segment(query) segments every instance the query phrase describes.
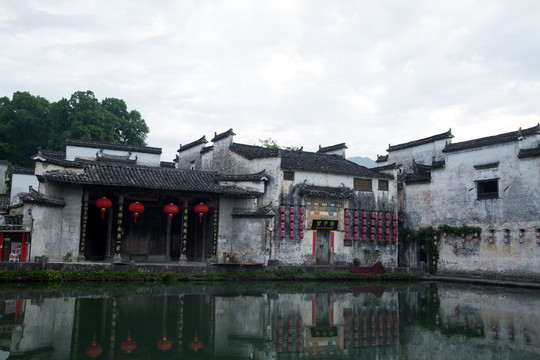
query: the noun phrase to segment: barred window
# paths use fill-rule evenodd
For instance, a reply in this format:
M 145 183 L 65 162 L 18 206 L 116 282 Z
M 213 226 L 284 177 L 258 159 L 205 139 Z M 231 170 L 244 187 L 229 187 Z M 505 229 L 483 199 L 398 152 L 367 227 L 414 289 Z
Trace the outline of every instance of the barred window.
M 389 187 L 389 183 L 388 180 L 378 180 L 378 190 L 384 191 L 388 191 Z
M 370 179 L 366 179 L 354 178 L 354 190 L 357 191 L 372 191 L 372 180 Z
M 290 171 L 284 171 L 283 174 L 284 181 L 285 180 L 293 181 L 294 179 L 294 172 Z
M 498 186 L 498 179 L 492 179 L 490 180 L 476 181 L 477 191 L 477 199 L 496 199 L 499 197 Z

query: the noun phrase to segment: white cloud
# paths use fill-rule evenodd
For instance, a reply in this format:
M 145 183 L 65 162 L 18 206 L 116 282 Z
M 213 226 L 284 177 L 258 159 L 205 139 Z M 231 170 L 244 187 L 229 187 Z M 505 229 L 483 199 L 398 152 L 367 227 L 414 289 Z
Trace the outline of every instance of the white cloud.
M 335 2 L 307 0 L 287 1 L 143 1 L 0 1 L 0 38 L 5 55 L 0 58 L 1 96 L 11 96 L 14 91 L 27 91 L 54 101 L 80 90 L 93 90 L 98 98 L 115 97 L 124 99 L 130 108 L 139 110 L 150 126 L 149 146 L 164 147 L 164 159 L 172 158 L 178 145 L 233 128 L 237 141 L 255 145 L 260 138 L 272 137 L 284 145 L 303 145 L 307 151 L 346 141 L 349 156 L 371 156 L 384 153 L 389 143 L 395 144 L 443 132 L 451 126 L 456 140 L 489 135 L 487 131 L 503 132 L 532 126 L 539 122 L 540 68 L 540 25 L 537 20 L 540 4 L 536 1 L 489 0 L 441 2 L 410 1 L 406 2 L 378 1 Z

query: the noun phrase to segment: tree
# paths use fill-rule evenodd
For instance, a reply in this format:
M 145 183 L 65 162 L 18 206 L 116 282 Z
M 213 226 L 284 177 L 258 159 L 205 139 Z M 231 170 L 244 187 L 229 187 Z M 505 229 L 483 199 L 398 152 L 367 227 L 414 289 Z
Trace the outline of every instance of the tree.
M 47 145 L 47 139 L 48 127 L 46 119 L 48 111 L 49 103 L 46 99 L 38 96 L 34 96 L 27 92 L 15 92 L 11 100 L 6 97 L 0 98 L 0 159 L 5 159 L 19 166 L 31 166 L 33 163 L 30 157 L 37 152 L 38 147 Z
M 283 147 L 278 145 L 277 141 L 271 138 L 266 138 L 268 139 L 259 139 L 259 146 L 260 146 L 273 149 L 282 149 L 286 150 L 295 151 L 301 150 L 301 147 L 293 146 L 285 146 Z
M 92 91 L 77 91 L 68 99 L 63 98 L 57 102 L 49 103 L 46 99 L 23 92 L 14 92 L 12 101 L 6 97 L 0 98 L 0 159 L 7 159 L 19 166 L 32 166 L 30 157 L 37 152 L 39 147 L 50 150 L 61 151 L 65 150 L 65 139 L 69 138 L 134 145 L 146 145 L 145 141 L 149 128 L 139 112 L 135 110 L 128 111 L 124 101 L 116 98 L 107 98 L 99 102 Z
M 111 129 L 115 135 L 115 142 L 131 145 L 146 145 L 145 140 L 148 133 L 149 129 L 146 123 L 139 112 L 135 110 L 128 112 L 127 107 L 124 101 L 116 98 L 107 98 L 102 101 L 101 106 L 106 113 L 106 115 L 115 126 Z

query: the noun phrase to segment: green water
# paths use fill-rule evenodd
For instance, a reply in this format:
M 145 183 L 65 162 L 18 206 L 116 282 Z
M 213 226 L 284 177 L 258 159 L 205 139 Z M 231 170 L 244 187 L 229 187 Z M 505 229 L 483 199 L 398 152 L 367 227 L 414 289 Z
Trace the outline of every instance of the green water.
M 52 286 L 4 286 L 0 288 L 0 359 L 326 359 L 540 359 L 540 292 L 536 290 L 440 283 L 388 284 L 274 282 L 270 283 L 231 283 L 172 286 L 146 286 L 127 284 Z

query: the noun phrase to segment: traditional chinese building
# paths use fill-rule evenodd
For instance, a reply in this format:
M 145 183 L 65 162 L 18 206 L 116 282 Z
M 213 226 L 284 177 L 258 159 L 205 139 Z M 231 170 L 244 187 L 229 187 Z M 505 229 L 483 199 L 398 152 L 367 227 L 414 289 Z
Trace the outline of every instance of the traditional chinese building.
M 425 138 L 388 147 L 388 155 L 378 157 L 378 164 L 380 169 L 391 167 L 398 169 L 400 209 L 405 226 L 414 230 L 431 226 L 436 228 L 445 225 L 455 228 L 466 226 L 481 228 L 481 234 L 477 233 L 454 236 L 442 231 L 437 245 L 440 256 L 437 264 L 439 272 L 460 273 L 494 276 L 540 277 L 540 125 L 529 128 L 452 144 L 451 131 Z M 403 266 L 416 266 L 420 261 L 431 262 L 421 248 L 411 248 L 403 260 Z
M 224 253 L 231 253 L 242 262 L 261 262 L 274 261 L 285 264 L 308 265 L 326 265 L 352 262 L 355 257 L 366 263 L 379 259 L 389 266 L 397 264 L 397 190 L 394 170 L 374 171 L 345 159 L 346 144 L 322 147 L 316 152 L 282 150 L 242 144 L 233 142 L 235 133 L 231 129 L 223 133 L 214 135 L 211 147 L 204 136 L 193 142 L 180 147 L 176 161 L 177 169 L 202 169 L 221 173 L 225 179 L 240 181 L 247 187 L 251 180 L 240 174 L 258 174 L 266 179 L 264 193 L 250 202 L 230 204 L 232 208 L 232 218 L 221 218 L 220 228 L 221 242 Z
M 39 181 L 39 190 L 20 194 L 21 212 L 24 216 L 23 227 L 31 232 L 31 257 L 47 257 L 49 261 L 73 260 L 158 261 L 168 261 L 172 259 L 191 259 L 210 260 L 216 258 L 220 210 L 220 203 L 232 199 L 252 199 L 263 194 L 264 179 L 260 179 L 257 185 L 248 188 L 234 185 L 234 179 L 222 180 L 219 173 L 203 171 L 187 171 L 174 168 L 174 163 L 161 162 L 161 148 L 111 144 L 78 140 L 66 140 L 66 153 L 59 153 L 40 150 L 35 157 L 35 174 Z

